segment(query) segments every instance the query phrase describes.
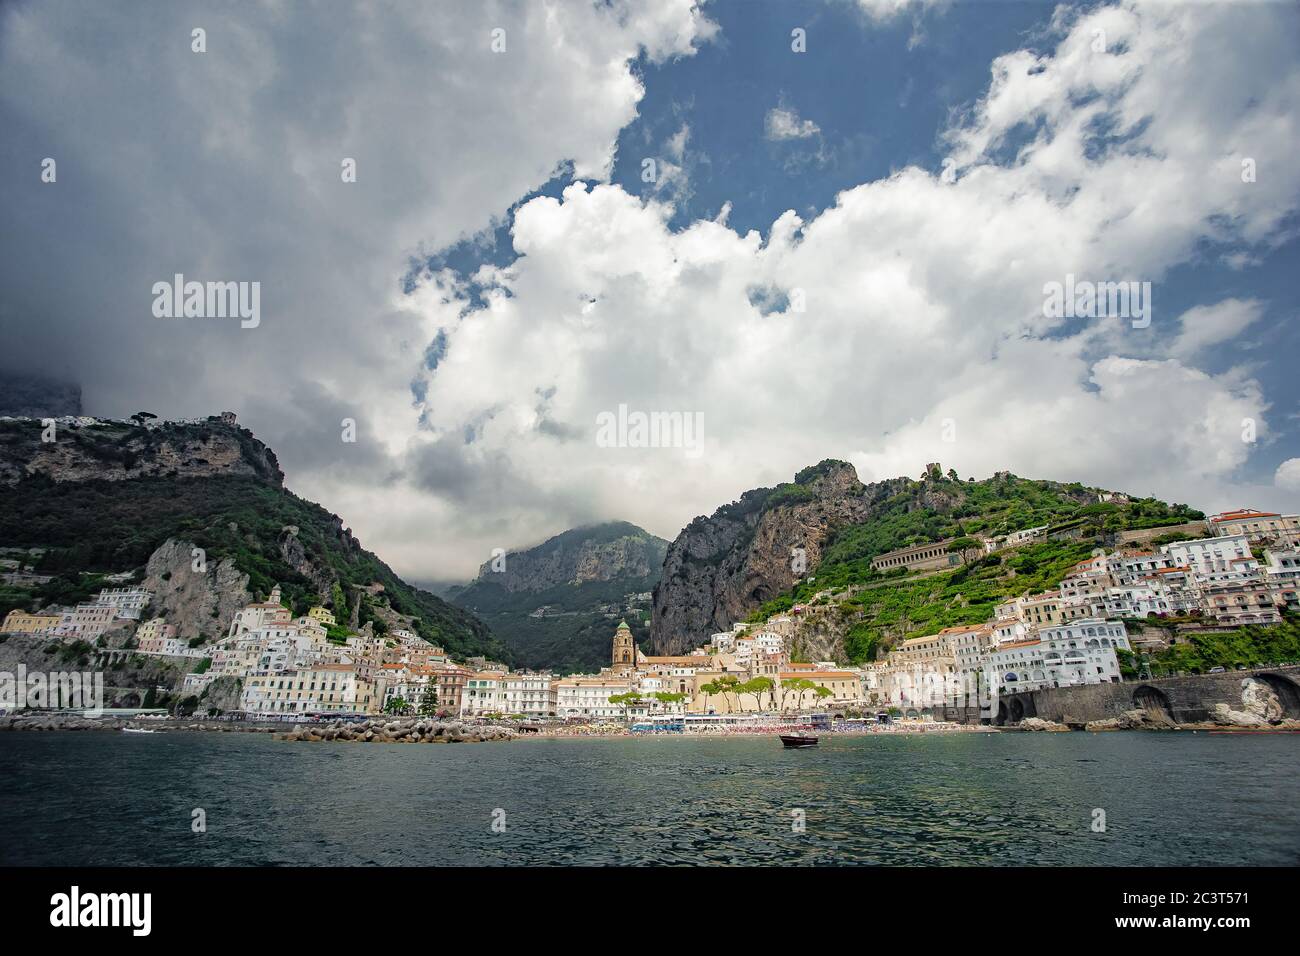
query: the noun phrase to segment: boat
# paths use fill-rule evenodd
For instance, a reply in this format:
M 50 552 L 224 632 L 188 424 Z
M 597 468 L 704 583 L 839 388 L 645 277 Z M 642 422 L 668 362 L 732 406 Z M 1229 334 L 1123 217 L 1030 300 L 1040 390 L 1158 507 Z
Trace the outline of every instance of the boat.
M 819 738 L 817 736 L 804 733 L 796 733 L 794 734 L 783 734 L 779 735 L 780 739 L 785 747 L 790 748 L 799 748 L 817 746 Z
M 121 731 L 125 733 L 144 734 L 154 734 L 159 732 L 157 730 L 141 728 L 124 727 Z

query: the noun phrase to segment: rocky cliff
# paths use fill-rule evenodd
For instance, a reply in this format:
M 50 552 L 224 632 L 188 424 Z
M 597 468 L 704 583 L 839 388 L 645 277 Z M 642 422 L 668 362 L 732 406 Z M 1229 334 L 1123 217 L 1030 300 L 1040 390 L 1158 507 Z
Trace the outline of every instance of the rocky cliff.
M 142 586 L 154 591 L 149 615 L 163 617 L 177 628 L 177 636 L 187 641 L 201 636 L 210 641 L 225 635 L 236 611 L 253 600 L 248 588 L 249 576 L 239 571 L 229 557 L 208 564 L 205 560 L 196 569 L 195 546 L 192 542 L 168 539 L 149 557 Z
M 805 613 L 798 622 L 790 650 L 809 659 L 860 659 L 871 654 L 881 637 L 899 636 L 917 623 L 904 613 L 889 625 L 878 623 L 892 584 L 876 581 L 870 559 L 897 548 L 976 535 L 993 536 L 1032 527 L 1049 527 L 1063 539 L 1093 538 L 1110 545 L 1125 529 L 1178 527 L 1201 512 L 1151 499 L 1102 500 L 1101 490 L 1079 484 L 1023 479 L 1002 471 L 985 480 L 962 479 L 932 463 L 918 479 L 900 477 L 863 485 L 850 464 L 829 460 L 800 472 L 792 483 L 751 491 L 707 517 L 695 518 L 669 547 L 660 584 L 655 588 L 650 645 L 656 654 L 680 653 L 705 643 L 710 635 L 746 618 L 762 606 L 808 604 L 821 591 L 844 593 L 849 586 L 865 589 L 853 602 L 836 603 L 825 613 Z M 960 590 L 961 578 L 939 584 L 957 589 L 944 599 L 958 617 L 969 603 Z
M 28 477 L 42 476 L 57 482 L 98 480 L 115 481 L 148 477 L 187 478 L 246 476 L 279 486 L 284 478 L 273 452 L 247 430 L 215 417 L 200 423 L 163 423 L 147 427 L 130 423 L 93 421 L 81 422 L 57 420 L 50 431 L 37 419 L 0 421 L 0 482 L 12 484 Z
M 679 654 L 705 643 L 711 633 L 727 629 L 761 604 L 785 592 L 820 562 L 825 544 L 839 527 L 865 521 L 879 504 L 901 489 L 904 478 L 864 486 L 849 463 L 829 460 L 799 473 L 793 483 L 746 492 L 740 499 L 690 523 L 669 546 L 660 583 L 655 589 L 651 626 L 651 645 L 655 654 Z

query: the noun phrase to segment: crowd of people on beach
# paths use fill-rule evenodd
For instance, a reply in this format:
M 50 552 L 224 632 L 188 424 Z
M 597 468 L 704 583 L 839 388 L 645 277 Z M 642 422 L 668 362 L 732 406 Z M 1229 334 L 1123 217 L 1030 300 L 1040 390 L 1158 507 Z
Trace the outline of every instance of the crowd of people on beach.
M 537 736 L 554 737 L 661 736 L 722 737 L 766 736 L 786 732 L 815 730 L 809 725 L 793 726 L 789 724 L 758 726 L 751 724 L 736 726 L 691 727 L 687 730 L 658 728 L 635 731 L 621 722 L 598 722 L 594 723 L 544 725 L 538 728 Z M 857 735 L 969 731 L 982 729 L 974 726 L 938 721 L 901 720 L 883 724 L 867 721 L 837 721 L 828 729 L 822 728 L 816 732 L 830 735 Z

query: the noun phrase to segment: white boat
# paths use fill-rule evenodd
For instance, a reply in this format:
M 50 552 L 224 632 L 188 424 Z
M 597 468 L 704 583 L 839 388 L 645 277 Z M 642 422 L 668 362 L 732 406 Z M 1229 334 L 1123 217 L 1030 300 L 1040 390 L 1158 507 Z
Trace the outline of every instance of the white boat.
M 157 730 L 141 728 L 124 727 L 121 731 L 125 733 L 144 734 L 154 734 L 159 732 Z

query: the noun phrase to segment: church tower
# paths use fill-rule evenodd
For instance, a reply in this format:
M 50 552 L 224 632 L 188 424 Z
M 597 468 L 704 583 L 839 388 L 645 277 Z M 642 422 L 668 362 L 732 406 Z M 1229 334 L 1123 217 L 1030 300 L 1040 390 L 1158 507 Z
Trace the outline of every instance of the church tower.
M 612 667 L 617 671 L 634 669 L 636 660 L 636 649 L 634 639 L 629 626 L 624 619 L 619 625 L 613 639 Z

